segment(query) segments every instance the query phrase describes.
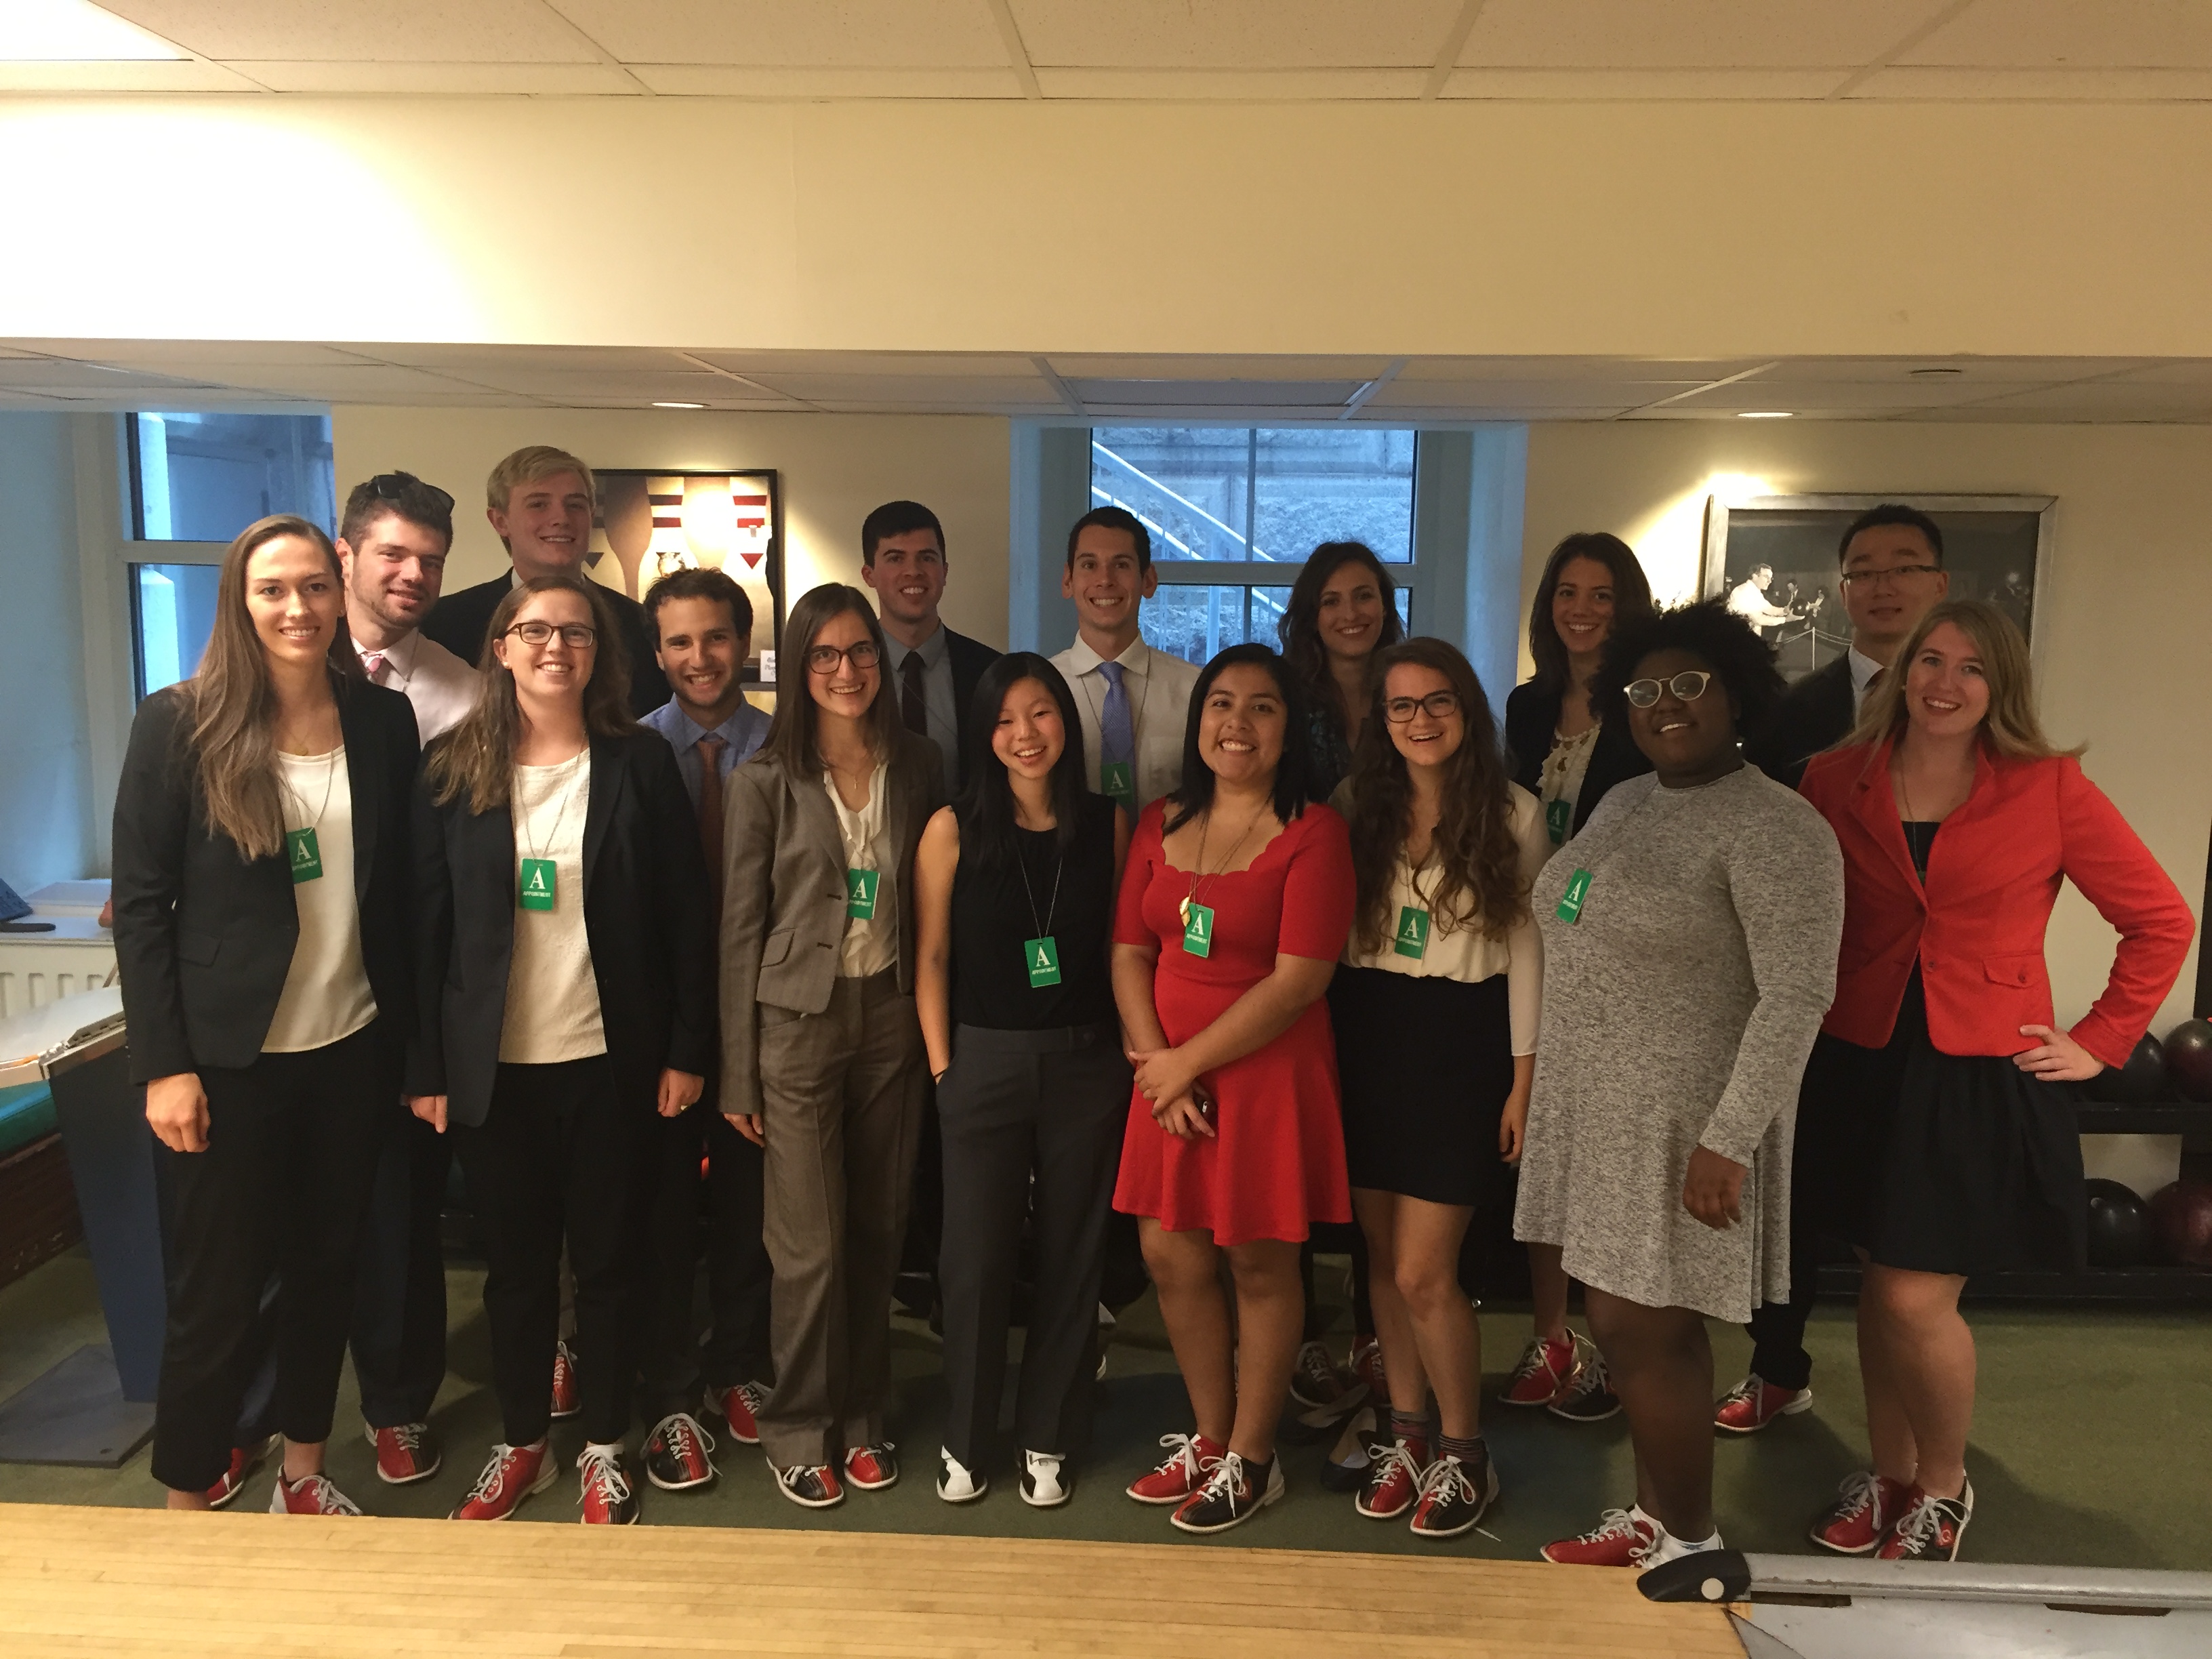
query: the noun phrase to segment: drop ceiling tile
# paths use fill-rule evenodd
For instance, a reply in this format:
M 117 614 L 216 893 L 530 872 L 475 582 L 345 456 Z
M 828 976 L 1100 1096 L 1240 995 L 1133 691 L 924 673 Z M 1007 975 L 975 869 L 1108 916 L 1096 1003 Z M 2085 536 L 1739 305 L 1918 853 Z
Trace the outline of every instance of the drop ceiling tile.
M 1003 67 L 1008 60 L 987 0 L 557 0 L 566 15 L 623 63 L 793 67 Z
M 54 357 L 28 356 L 0 359 L 0 386 L 58 393 L 82 392 L 95 393 L 127 389 L 186 386 L 203 383 L 198 376 L 162 376 L 106 368 L 97 364 Z
M 1458 59 L 1462 65 L 1495 67 L 1726 68 L 1854 67 L 1876 58 L 1942 11 L 1945 0 L 1487 0 Z
M 1791 358 L 1740 386 L 1751 387 L 1802 383 L 1899 384 L 1923 386 L 1962 386 L 1977 392 L 2022 385 L 2082 380 L 2142 366 L 2145 360 L 2134 358 L 1937 356 L 1903 358 L 1844 357 Z M 1915 374 L 1913 370 L 1957 371 Z
M 388 94 L 407 95 L 641 95 L 639 84 L 618 68 L 599 63 L 489 63 L 329 61 L 247 62 L 238 66 L 275 91 L 324 94 Z
M 1899 58 L 1899 64 L 1992 68 L 2212 68 L 2212 8 L 2193 0 L 1977 0 L 1974 3 Z
M 757 67 L 645 63 L 628 66 L 631 73 L 657 94 L 773 99 L 1020 99 L 1027 94 L 1012 67 Z
M 0 93 L 252 93 L 261 90 L 252 81 L 218 64 L 181 59 L 88 62 L 0 62 Z
M 1459 0 L 1124 0 L 1108 6 L 1093 0 L 1010 0 L 1029 59 L 1038 68 L 1257 69 L 1398 66 L 1425 70 L 1443 46 L 1462 8 Z
M 1219 409 L 1261 408 L 1287 411 L 1292 408 L 1340 410 L 1367 383 L 1358 380 L 1291 380 L 1102 379 L 1085 378 L 1070 380 L 1071 389 L 1086 407 L 1139 406 L 1199 411 Z
M 1064 379 L 1260 380 L 1370 380 L 1384 372 L 1394 360 L 1381 356 L 1241 356 L 1193 355 L 1146 356 L 1113 355 L 1054 354 L 1048 360 L 1053 369 Z
M 1525 381 L 1593 380 L 1644 383 L 1668 381 L 1688 385 L 1705 384 L 1759 366 L 1765 359 L 1692 360 L 1528 356 L 1455 356 L 1415 358 L 1396 376 L 1396 381 L 1493 380 Z
M 257 364 L 290 368 L 356 364 L 362 360 L 353 354 L 316 343 L 180 340 L 51 339 L 23 343 L 42 354 L 156 374 L 197 374 Z
M 647 374 L 691 368 L 672 351 L 653 348 L 550 346 L 445 343 L 342 343 L 340 349 L 365 359 L 472 378 L 476 371 L 489 374 L 501 370 L 533 369 Z
M 1473 409 L 1458 405 L 1443 404 L 1376 410 L 1372 404 L 1352 417 L 1355 422 L 1400 425 L 1470 422 L 1557 422 L 1615 420 L 1628 412 L 1628 405 L 1591 404 L 1520 407 L 1491 406 Z
M 1821 416 L 1869 410 L 1923 408 L 1972 400 L 1990 395 L 1991 387 L 1958 381 L 1864 383 L 1846 381 L 1785 381 L 1765 376 L 1698 392 L 1671 406 L 1694 410 L 1784 410 L 1805 416 Z
M 1016 354 L 887 353 L 714 349 L 690 354 L 717 368 L 752 377 L 791 374 L 869 374 L 886 377 L 937 375 L 1023 378 L 1035 375 L 1029 357 Z
M 2212 359 L 2198 358 L 2144 363 L 2113 378 L 2113 384 L 2149 384 L 2212 386 Z
M 591 62 L 596 56 L 541 0 L 101 0 L 106 8 L 204 57 L 221 60 L 449 61 L 483 63 Z
M 1828 97 L 1852 72 L 1842 67 L 1822 69 L 1686 69 L 1539 68 L 1459 68 L 1448 76 L 1441 98 L 1536 101 L 1817 100 Z
M 2027 411 L 2081 419 L 2196 419 L 2212 410 L 2212 386 L 2200 384 L 2129 381 L 2098 381 L 2075 385 L 2043 387 L 1978 401 L 1966 408 L 1998 419 Z
M 748 377 L 769 389 L 814 404 L 866 404 L 920 408 L 950 403 L 980 405 L 1009 402 L 1063 407 L 1056 394 L 1037 376 L 977 376 L 939 375 L 885 376 L 814 374 L 775 374 Z
M 1853 99 L 1959 102 L 2005 100 L 2044 101 L 2201 101 L 2212 98 L 2212 69 L 2132 68 L 2002 69 L 1912 66 L 1884 69 L 1855 87 L 1847 96 Z
M 1074 100 L 1252 101 L 1337 100 L 1412 100 L 1419 98 L 1426 79 L 1426 70 L 1387 68 L 1213 70 L 1090 68 L 1038 68 L 1036 76 L 1044 98 Z
M 437 375 L 380 363 L 362 363 L 355 365 L 292 368 L 246 366 L 223 377 L 226 383 L 262 392 L 283 393 L 337 403 L 361 401 L 394 402 L 422 396 L 448 396 L 480 390 Z
M 1696 382 L 1612 383 L 1593 380 L 1570 381 L 1480 380 L 1425 380 L 1410 382 L 1401 377 L 1376 392 L 1366 407 L 1400 409 L 1450 407 L 1474 412 L 1494 408 L 1521 410 L 1608 406 L 1625 408 L 1641 406 L 1695 387 Z
M 475 370 L 466 377 L 470 383 L 498 392 L 533 398 L 558 398 L 592 397 L 641 405 L 657 401 L 709 401 L 718 396 L 744 396 L 744 389 L 726 377 L 703 372 L 643 375 L 619 373 L 583 373 L 507 368 Z

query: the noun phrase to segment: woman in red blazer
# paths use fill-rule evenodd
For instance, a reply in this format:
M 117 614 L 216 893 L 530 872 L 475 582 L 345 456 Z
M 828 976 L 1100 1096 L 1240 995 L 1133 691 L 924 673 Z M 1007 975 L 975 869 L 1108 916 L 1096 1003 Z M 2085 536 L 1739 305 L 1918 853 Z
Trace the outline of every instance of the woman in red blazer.
M 1875 1468 L 1853 1476 L 1812 1532 L 1814 1542 L 1840 1552 L 1908 1559 L 1953 1559 L 1973 1505 L 1963 1461 L 1975 1389 L 1974 1343 L 1956 1305 L 1968 1274 L 2011 1268 L 2079 1269 L 2086 1252 L 2083 1171 L 2069 1085 L 2123 1065 L 2179 973 L 2194 924 L 2181 895 L 2111 803 L 2044 734 L 2035 716 L 2025 641 L 2003 614 L 1978 601 L 1948 601 L 1930 611 L 1897 660 L 1902 672 L 1874 690 L 1846 744 L 1812 761 L 1800 789 L 1833 827 L 1844 858 L 1846 906 L 1836 997 L 1808 1068 L 1797 1130 L 1830 1178 L 1815 1224 L 1852 1243 L 1864 1263 L 1857 1328 Z M 2106 991 L 2070 1030 L 2057 1030 L 2042 940 L 2063 878 L 2070 878 L 2122 937 Z

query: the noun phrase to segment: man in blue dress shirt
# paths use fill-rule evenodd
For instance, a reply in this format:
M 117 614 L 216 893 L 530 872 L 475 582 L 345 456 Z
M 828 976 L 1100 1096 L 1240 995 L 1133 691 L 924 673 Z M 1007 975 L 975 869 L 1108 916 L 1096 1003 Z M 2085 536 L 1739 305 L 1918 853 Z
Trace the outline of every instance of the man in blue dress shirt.
M 663 1121 L 657 1194 L 651 1214 L 651 1282 L 642 1373 L 649 1413 L 656 1419 L 644 1452 L 648 1479 L 665 1491 L 704 1486 L 715 1478 L 701 1415 L 720 1418 L 736 1441 L 757 1444 L 755 1414 L 764 1401 L 770 1368 L 768 1333 L 770 1270 L 762 1237 L 762 1152 L 721 1116 L 712 1078 L 700 1101 L 678 1118 Z M 761 746 L 771 717 L 745 699 L 739 676 L 751 652 L 751 604 L 738 584 L 720 570 L 684 569 L 661 578 L 646 593 L 642 606 L 656 639 L 656 659 L 674 696 L 641 721 L 670 741 L 698 820 L 717 911 L 720 896 L 724 783 L 732 769 Z M 707 1270 L 713 1323 L 702 1351 L 692 1318 L 703 1150 L 712 1196 Z

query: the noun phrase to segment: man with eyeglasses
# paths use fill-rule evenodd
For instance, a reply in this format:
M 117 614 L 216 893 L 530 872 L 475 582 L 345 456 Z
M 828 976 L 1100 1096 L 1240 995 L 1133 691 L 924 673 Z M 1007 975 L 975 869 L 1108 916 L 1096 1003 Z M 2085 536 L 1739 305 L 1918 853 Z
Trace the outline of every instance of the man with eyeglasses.
M 556 574 L 586 577 L 585 564 L 595 516 L 596 485 L 590 468 L 575 456 L 549 445 L 520 448 L 497 463 L 487 479 L 487 517 L 510 555 L 511 571 L 441 599 L 422 625 L 422 633 L 467 662 L 476 663 L 485 647 L 484 634 L 500 599 L 521 580 Z M 671 690 L 656 661 L 656 640 L 641 605 L 616 588 L 601 587 L 617 617 L 629 672 L 631 713 L 639 719 L 670 701 Z
M 1862 706 L 1927 612 L 1948 594 L 1942 531 L 1931 517 L 1911 506 L 1887 502 L 1863 511 L 1846 528 L 1838 544 L 1841 588 L 1853 635 L 1846 653 L 1798 681 L 1785 696 L 1771 720 L 1743 745 L 1746 758 L 1778 781 L 1796 788 L 1811 757 L 1840 742 L 1854 726 Z M 1747 1328 L 1755 1345 L 1749 1372 L 1716 1407 L 1716 1427 L 1736 1434 L 1755 1433 L 1778 1417 L 1809 1408 L 1811 1358 L 1804 1346 L 1804 1329 L 1813 1305 L 1820 1249 L 1818 1238 L 1799 1232 L 1791 1240 L 1792 1285 L 1790 1302 L 1760 1305 Z M 1813 1177 L 1793 1170 L 1793 1188 Z M 1810 1206 L 1793 1201 L 1793 1217 L 1806 1214 Z

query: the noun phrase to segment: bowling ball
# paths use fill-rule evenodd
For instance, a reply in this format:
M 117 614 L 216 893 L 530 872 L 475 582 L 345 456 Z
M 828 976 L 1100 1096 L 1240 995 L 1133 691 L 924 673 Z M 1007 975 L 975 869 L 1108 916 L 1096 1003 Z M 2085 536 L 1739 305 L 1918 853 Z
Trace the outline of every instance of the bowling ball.
M 2171 1030 L 2164 1043 L 2165 1063 L 2171 1083 L 2185 1099 L 2202 1103 L 2212 1103 L 2212 1022 L 2195 1018 Z
M 2212 1267 L 2212 1181 L 2184 1178 L 2162 1188 L 2151 1199 L 2150 1210 L 2154 1236 L 2161 1254 L 2169 1262 Z
M 2136 1044 L 2124 1066 L 2099 1080 L 2106 1085 L 2096 1092 L 2111 1100 L 2139 1105 L 2170 1098 L 2166 1058 L 2160 1040 L 2147 1034 Z
M 2124 1184 L 2101 1178 L 2087 1181 L 2087 1255 L 2090 1267 L 2101 1269 L 2132 1267 L 2148 1260 L 2152 1243 L 2149 1211 L 2141 1197 Z

